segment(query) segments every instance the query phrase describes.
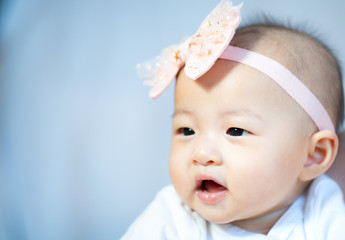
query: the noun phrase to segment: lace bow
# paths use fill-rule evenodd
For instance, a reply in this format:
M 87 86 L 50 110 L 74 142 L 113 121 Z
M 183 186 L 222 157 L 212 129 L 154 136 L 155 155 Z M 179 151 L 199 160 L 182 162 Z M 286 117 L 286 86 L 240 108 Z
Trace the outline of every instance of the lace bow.
M 149 94 L 152 99 L 158 97 L 171 83 L 180 69 L 185 65 L 185 74 L 190 78 L 195 80 L 207 72 L 213 65 L 229 44 L 235 33 L 235 30 L 238 26 L 241 20 L 240 11 L 242 4 L 238 6 L 233 6 L 231 1 L 221 1 L 212 12 L 208 15 L 199 28 L 196 34 L 177 45 L 173 45 L 163 50 L 160 56 L 146 62 L 137 65 L 137 70 L 138 74 L 141 78 L 148 79 L 143 83 L 152 87 Z

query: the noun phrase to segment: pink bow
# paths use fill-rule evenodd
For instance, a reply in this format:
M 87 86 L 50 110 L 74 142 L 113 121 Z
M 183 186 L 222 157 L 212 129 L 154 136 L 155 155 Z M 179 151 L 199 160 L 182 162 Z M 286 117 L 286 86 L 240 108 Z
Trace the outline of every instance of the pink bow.
M 180 69 L 185 65 L 185 74 L 190 78 L 195 80 L 207 72 L 221 55 L 230 42 L 234 35 L 235 31 L 241 20 L 240 11 L 242 4 L 233 7 L 232 2 L 222 0 L 216 7 L 206 18 L 202 23 L 196 34 L 184 41 L 180 44 L 171 46 L 163 50 L 160 56 L 147 62 L 137 65 L 138 73 L 140 77 L 148 79 L 144 84 L 152 86 L 149 96 L 152 98 L 158 97 L 171 83 Z

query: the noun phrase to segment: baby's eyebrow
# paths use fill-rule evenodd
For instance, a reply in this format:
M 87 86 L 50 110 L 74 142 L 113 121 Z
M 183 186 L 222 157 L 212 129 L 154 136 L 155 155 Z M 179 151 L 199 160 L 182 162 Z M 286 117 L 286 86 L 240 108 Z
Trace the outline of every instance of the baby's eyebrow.
M 189 111 L 184 109 L 179 109 L 177 110 L 172 114 L 172 118 L 176 117 L 178 115 L 192 115 L 192 112 Z
M 263 121 L 263 120 L 262 116 L 261 116 L 250 109 L 245 108 L 243 109 L 233 110 L 225 111 L 221 114 L 224 116 L 229 116 L 227 115 L 234 116 L 244 116 L 253 117 L 261 121 Z

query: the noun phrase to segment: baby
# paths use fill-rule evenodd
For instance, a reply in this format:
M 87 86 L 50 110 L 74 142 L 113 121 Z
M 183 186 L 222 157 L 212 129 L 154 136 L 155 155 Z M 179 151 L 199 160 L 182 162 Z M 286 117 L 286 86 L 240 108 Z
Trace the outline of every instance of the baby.
M 173 185 L 164 188 L 146 210 L 132 225 L 122 239 L 309 239 L 345 239 L 345 209 L 342 192 L 336 183 L 324 174 L 332 164 L 337 153 L 338 145 L 337 131 L 343 119 L 344 111 L 344 99 L 340 68 L 336 59 L 325 45 L 307 34 L 282 26 L 267 24 L 246 26 L 235 31 L 240 21 L 240 6 L 234 7 L 229 1 L 222 1 L 204 21 L 196 34 L 179 45 L 166 49 L 158 60 L 158 68 L 153 73 L 151 97 L 158 97 L 176 76 L 175 105 L 170 160 L 170 172 Z

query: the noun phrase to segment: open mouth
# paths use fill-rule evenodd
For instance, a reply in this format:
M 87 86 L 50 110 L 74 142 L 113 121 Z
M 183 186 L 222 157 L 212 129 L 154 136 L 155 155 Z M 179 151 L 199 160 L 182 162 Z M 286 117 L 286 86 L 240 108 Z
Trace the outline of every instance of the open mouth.
M 202 180 L 203 181 L 200 181 L 199 185 L 196 190 L 203 191 L 211 193 L 215 193 L 221 191 L 228 190 L 224 186 L 212 180 Z
M 204 178 L 200 177 L 202 178 L 197 178 L 196 184 L 196 188 L 198 196 L 200 200 L 206 203 L 216 203 L 224 199 L 228 193 L 228 189 L 224 186 L 215 180 L 213 179 L 208 178 Z

